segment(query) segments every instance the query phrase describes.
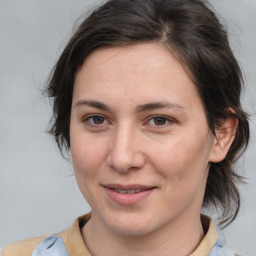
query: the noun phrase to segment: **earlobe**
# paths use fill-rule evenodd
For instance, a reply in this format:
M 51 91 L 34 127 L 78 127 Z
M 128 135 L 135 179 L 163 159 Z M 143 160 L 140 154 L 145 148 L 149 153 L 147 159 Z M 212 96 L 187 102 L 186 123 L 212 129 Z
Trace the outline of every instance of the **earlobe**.
M 238 119 L 234 117 L 229 117 L 231 118 L 226 119 L 218 129 L 216 129 L 216 134 L 214 140 L 210 157 L 209 162 L 216 162 L 214 163 L 220 162 L 225 158 L 232 143 L 235 137 L 237 127 L 238 123 Z

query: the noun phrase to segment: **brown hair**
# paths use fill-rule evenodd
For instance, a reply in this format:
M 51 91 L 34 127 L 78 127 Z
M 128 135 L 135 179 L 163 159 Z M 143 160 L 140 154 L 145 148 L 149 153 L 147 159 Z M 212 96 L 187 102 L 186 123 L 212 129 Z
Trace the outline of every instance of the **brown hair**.
M 61 152 L 65 149 L 69 151 L 70 145 L 69 128 L 74 80 L 76 72 L 90 53 L 100 47 L 129 45 L 148 42 L 159 44 L 171 51 L 184 66 L 190 75 L 204 104 L 209 127 L 214 135 L 217 127 L 227 118 L 234 117 L 238 119 L 238 126 L 234 140 L 225 159 L 218 163 L 211 163 L 204 199 L 204 206 L 214 205 L 222 210 L 221 224 L 228 224 L 236 218 L 240 205 L 240 197 L 236 182 L 242 181 L 242 177 L 237 174 L 234 169 L 234 164 L 245 149 L 249 140 L 249 125 L 247 115 L 241 108 L 240 97 L 243 80 L 240 68 L 230 48 L 226 31 L 207 2 L 202 0 L 110 0 L 92 12 L 77 28 L 61 55 L 52 72 L 47 89 L 48 96 L 54 98 L 53 115 L 50 132 L 55 138 Z M 232 107 L 233 112 L 229 111 Z

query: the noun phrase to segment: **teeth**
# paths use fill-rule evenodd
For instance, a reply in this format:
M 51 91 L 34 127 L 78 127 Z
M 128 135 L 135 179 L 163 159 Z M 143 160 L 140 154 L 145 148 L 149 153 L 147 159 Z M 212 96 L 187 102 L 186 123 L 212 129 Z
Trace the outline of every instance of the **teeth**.
M 140 192 L 142 190 L 137 189 L 139 190 L 126 190 L 114 189 L 114 191 L 122 194 L 131 194 Z

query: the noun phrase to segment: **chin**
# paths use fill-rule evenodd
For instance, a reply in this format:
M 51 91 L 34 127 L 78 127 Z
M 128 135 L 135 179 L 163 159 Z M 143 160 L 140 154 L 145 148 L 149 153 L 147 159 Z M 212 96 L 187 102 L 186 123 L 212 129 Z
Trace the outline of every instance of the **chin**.
M 107 224 L 112 231 L 116 233 L 121 235 L 134 237 L 139 236 L 143 236 L 148 234 L 154 231 L 158 227 L 154 227 L 154 220 L 156 220 L 157 219 L 152 216 L 145 216 L 145 214 L 140 214 L 132 213 L 120 214 L 119 212 L 118 216 L 113 216 L 110 221 Z
M 131 225 L 121 226 L 111 227 L 115 229 L 113 231 L 118 234 L 123 236 L 134 237 L 143 236 L 147 235 L 153 231 L 147 226 L 142 225 L 138 226 L 130 224 Z

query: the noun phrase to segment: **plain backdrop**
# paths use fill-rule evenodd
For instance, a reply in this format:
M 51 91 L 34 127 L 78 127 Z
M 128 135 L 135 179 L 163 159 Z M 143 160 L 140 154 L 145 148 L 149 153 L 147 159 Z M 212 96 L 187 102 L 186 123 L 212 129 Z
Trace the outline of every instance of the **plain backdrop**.
M 45 132 L 51 115 L 51 107 L 48 101 L 41 95 L 41 91 L 46 82 L 49 73 L 71 34 L 74 23 L 78 17 L 93 9 L 101 1 L 71 0 L 0 0 L 0 160 L 0 247 L 11 242 L 44 234 L 49 234 L 57 232 L 69 227 L 76 217 L 91 210 L 78 190 L 73 174 L 71 161 L 64 160 L 60 155 L 51 137 Z M 251 125 L 252 135 L 251 143 L 245 155 L 239 162 L 240 173 L 247 176 L 248 185 L 241 187 L 243 202 L 241 211 L 236 221 L 223 231 L 228 245 L 242 254 L 250 256 L 256 255 L 256 170 L 256 137 L 255 133 L 256 93 L 256 4 L 256 0 L 212 0 L 211 2 L 229 31 L 232 48 L 242 67 L 245 77 L 246 91 L 243 95 L 243 104 L 252 117 Z

